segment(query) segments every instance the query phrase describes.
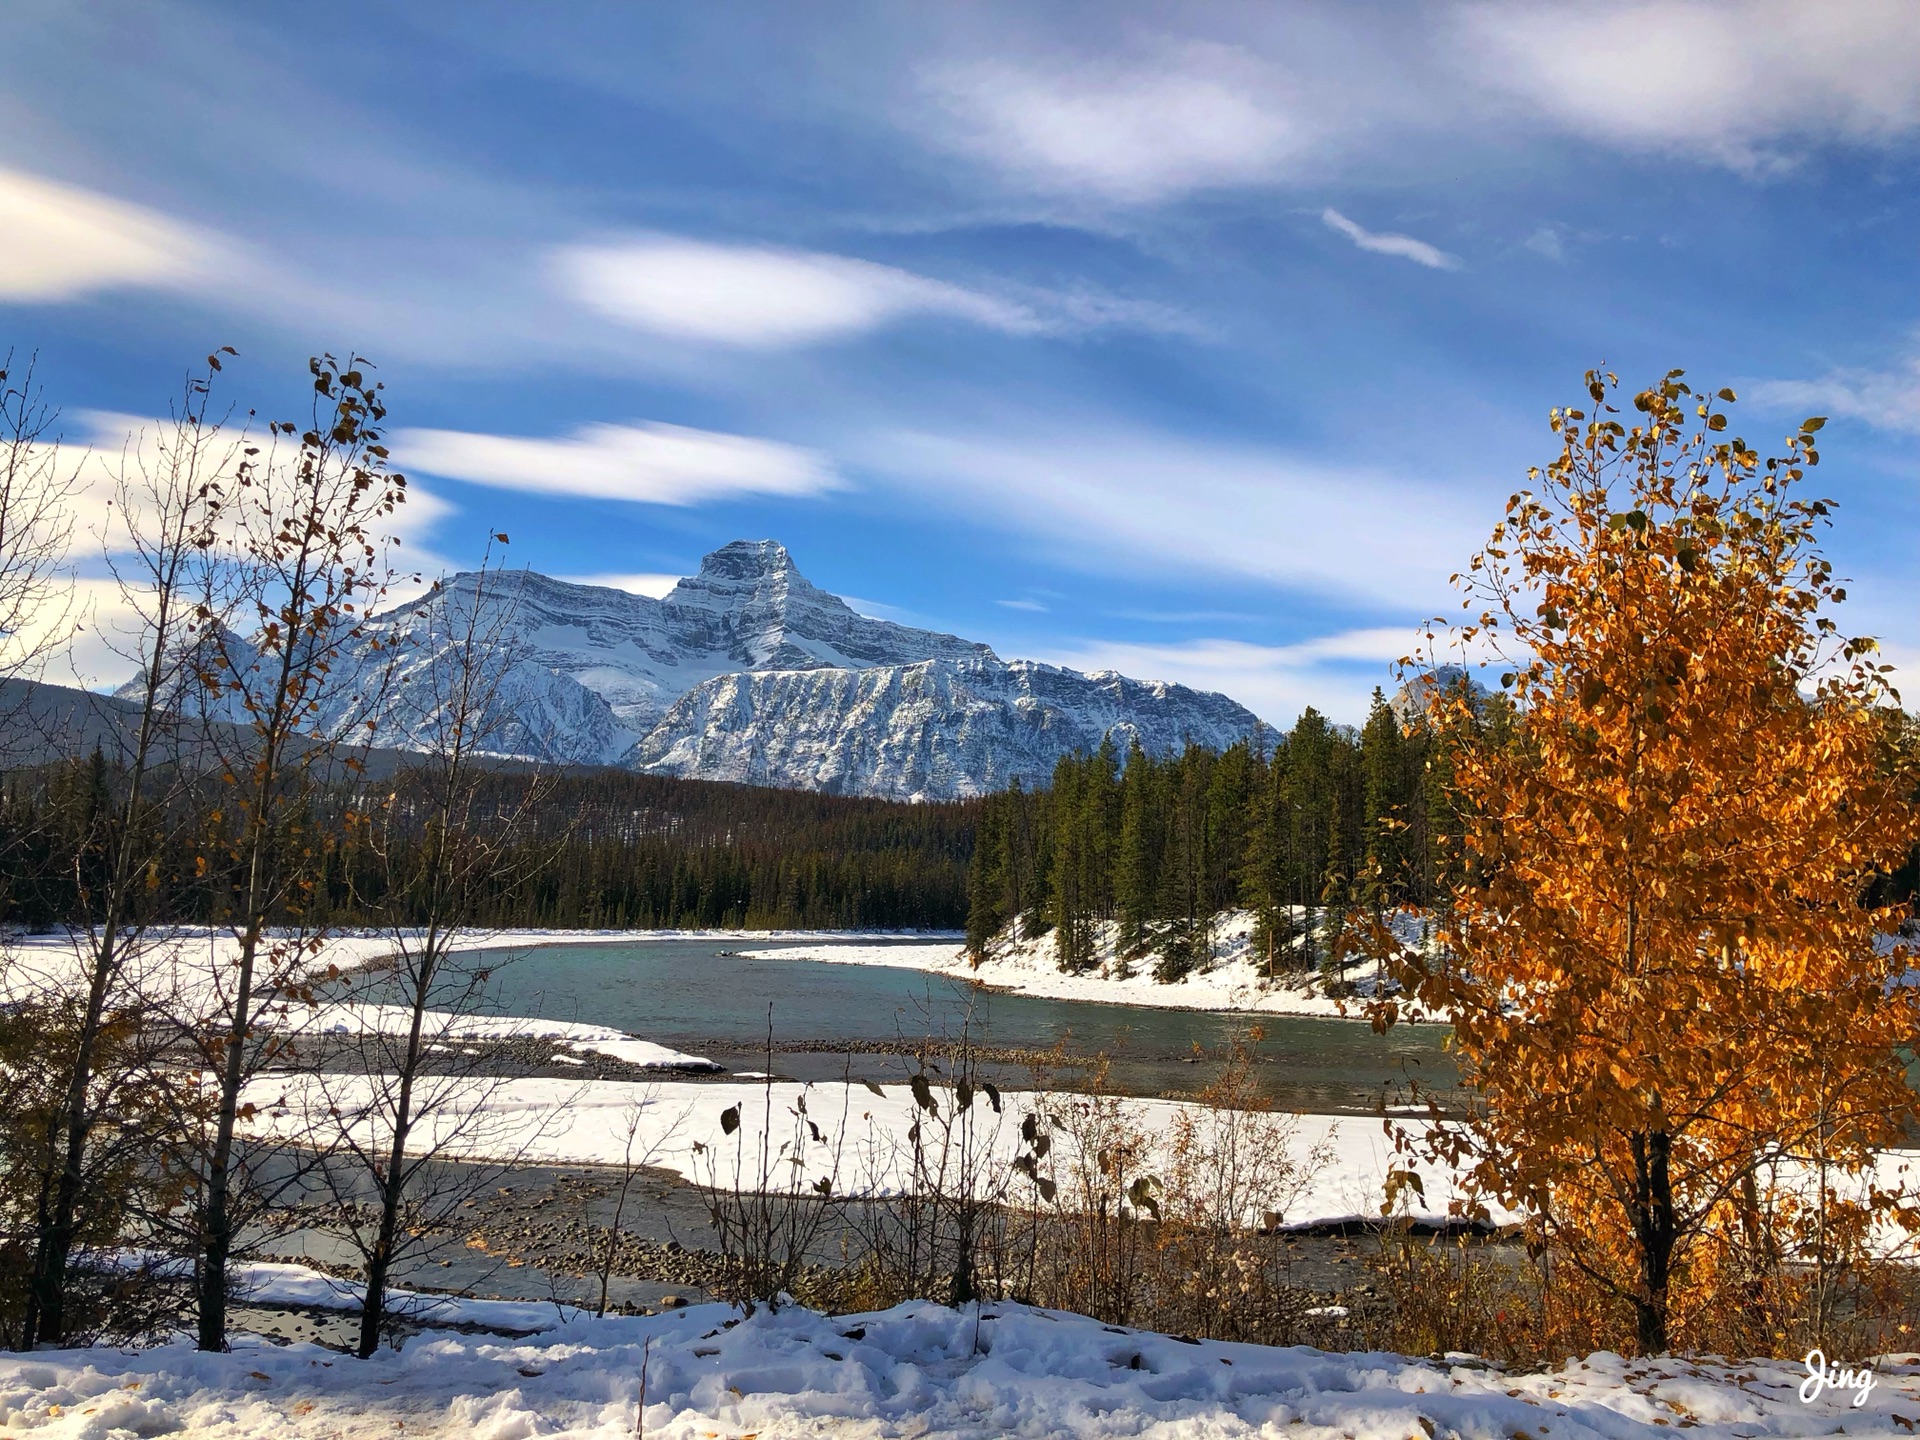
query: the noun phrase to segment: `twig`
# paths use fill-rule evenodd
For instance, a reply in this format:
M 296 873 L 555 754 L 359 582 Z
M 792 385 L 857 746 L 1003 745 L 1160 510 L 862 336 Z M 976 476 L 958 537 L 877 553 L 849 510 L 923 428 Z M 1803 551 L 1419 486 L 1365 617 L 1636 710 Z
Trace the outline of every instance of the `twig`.
M 640 1377 L 639 1394 L 636 1412 L 636 1427 L 635 1434 L 638 1440 L 644 1440 L 644 1412 L 647 1404 L 648 1370 L 650 1359 L 651 1336 L 647 1336 L 643 1344 L 643 1362 Z

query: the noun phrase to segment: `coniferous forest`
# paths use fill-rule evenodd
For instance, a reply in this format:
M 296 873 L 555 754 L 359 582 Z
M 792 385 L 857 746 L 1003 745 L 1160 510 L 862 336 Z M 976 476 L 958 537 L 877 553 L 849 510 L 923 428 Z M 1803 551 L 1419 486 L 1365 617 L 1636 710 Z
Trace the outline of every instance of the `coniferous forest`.
M 472 899 L 474 923 L 497 927 L 636 928 L 958 929 L 967 915 L 967 869 L 982 801 L 912 804 L 608 771 L 538 776 L 505 771 L 478 781 L 477 809 L 502 836 L 502 858 Z M 36 929 L 72 919 L 80 912 L 72 856 L 125 787 L 125 777 L 97 753 L 85 759 L 12 772 L 0 797 L 0 876 L 6 921 Z M 341 820 L 377 808 L 362 787 L 320 791 L 311 801 L 315 812 L 288 844 L 326 835 L 314 893 L 300 897 L 307 923 L 354 927 L 406 909 L 408 896 L 389 892 L 428 832 L 406 818 L 420 809 L 407 792 L 417 782 L 403 772 L 382 787 L 380 812 L 398 817 L 393 835 L 378 837 Z M 231 882 L 217 858 L 231 850 L 217 834 L 203 834 L 200 843 L 175 847 L 178 869 L 155 868 L 152 896 L 167 920 L 217 924 L 229 918 Z M 189 822 L 203 830 L 219 824 L 202 805 Z
M 991 796 L 981 812 L 969 887 L 968 945 L 976 955 L 1017 916 L 1025 938 L 1052 932 L 1062 970 L 1083 971 L 1096 962 L 1095 924 L 1115 921 L 1120 955 L 1155 954 L 1158 978 L 1175 981 L 1208 957 L 1215 918 L 1233 908 L 1254 913 L 1256 949 L 1271 971 L 1312 965 L 1329 953 L 1352 912 L 1408 904 L 1426 908 L 1448 891 L 1455 820 L 1448 802 L 1448 743 L 1439 743 L 1422 715 L 1406 728 L 1378 689 L 1365 724 L 1357 733 L 1307 708 L 1289 733 L 1264 744 L 1252 740 L 1218 753 L 1196 747 L 1164 758 L 1112 746 L 1059 761 L 1049 790 Z M 1496 698 L 1470 710 L 1468 723 L 1492 735 L 1507 728 L 1509 712 Z

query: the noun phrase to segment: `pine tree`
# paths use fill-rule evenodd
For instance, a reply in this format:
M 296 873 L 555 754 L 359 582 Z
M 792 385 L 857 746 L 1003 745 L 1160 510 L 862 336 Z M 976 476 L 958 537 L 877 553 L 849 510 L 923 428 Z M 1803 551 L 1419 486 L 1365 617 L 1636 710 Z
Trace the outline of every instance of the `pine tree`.
M 1098 846 L 1093 830 L 1097 814 L 1092 773 L 1093 762 L 1084 755 L 1061 756 L 1054 770 L 1050 809 L 1053 819 L 1049 879 L 1057 968 L 1066 973 L 1079 973 L 1090 967 L 1094 959 L 1092 881 Z
M 968 873 L 967 951 L 976 967 L 985 956 L 988 942 L 1000 933 L 1011 918 L 1006 909 L 1007 883 L 1006 804 L 1003 797 L 994 797 L 982 810 L 975 837 L 974 854 Z M 788 905 L 796 914 L 801 909 L 796 892 Z M 797 892 L 797 873 L 791 883 Z
M 1294 902 L 1303 908 L 1307 965 L 1313 965 L 1317 955 L 1318 909 L 1332 851 L 1333 793 L 1330 756 L 1337 739 L 1323 716 L 1310 705 L 1303 711 L 1288 740 L 1288 805 L 1292 830 L 1290 850 L 1293 862 L 1290 889 Z
M 1275 747 L 1252 795 L 1246 859 L 1241 871 L 1240 900 L 1255 916 L 1254 946 L 1262 958 L 1264 971 L 1269 978 L 1293 963 L 1292 948 L 1295 935 L 1291 881 L 1293 835 L 1288 748 L 1285 742 Z
M 1360 894 L 1356 897 L 1377 916 L 1393 896 L 1404 892 L 1404 869 L 1402 800 L 1405 783 L 1405 747 L 1399 725 L 1380 688 L 1374 688 L 1369 714 L 1361 735 L 1359 761 L 1361 775 L 1363 852 L 1360 870 Z
M 1156 893 L 1163 846 L 1158 766 L 1144 752 L 1136 736 L 1130 744 L 1120 797 L 1121 821 L 1115 868 L 1115 905 L 1118 924 L 1117 952 L 1123 962 L 1138 955 L 1148 943 L 1151 922 L 1159 916 Z

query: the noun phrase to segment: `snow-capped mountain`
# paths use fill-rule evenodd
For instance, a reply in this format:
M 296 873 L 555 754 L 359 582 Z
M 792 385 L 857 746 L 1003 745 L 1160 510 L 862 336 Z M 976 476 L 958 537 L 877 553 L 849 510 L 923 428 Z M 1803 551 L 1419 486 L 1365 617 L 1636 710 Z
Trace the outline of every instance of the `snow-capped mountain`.
M 490 576 L 476 629 L 510 660 L 498 691 L 488 748 L 560 762 L 625 765 L 650 772 L 902 798 L 950 798 L 1046 780 L 1059 756 L 1112 735 L 1122 749 L 1134 738 L 1157 753 L 1191 742 L 1220 748 L 1255 731 L 1258 718 L 1226 696 L 1000 658 L 986 645 L 861 615 L 805 579 L 779 543 L 740 541 L 715 551 L 661 599 L 519 571 Z M 440 591 L 377 616 L 357 681 L 343 686 L 327 727 L 344 734 L 370 713 L 369 696 L 381 691 L 379 744 L 419 744 L 432 723 L 434 678 L 447 659 L 446 615 L 472 612 L 478 575 L 453 576 Z
M 1259 721 L 1226 696 L 1128 679 L 1110 671 L 1088 674 L 1027 661 L 1005 662 L 988 652 L 965 660 L 929 659 L 916 664 L 731 674 L 708 680 L 681 698 L 633 753 L 629 763 L 648 772 L 904 798 L 949 798 L 1000 790 L 1016 777 L 1029 785 L 1048 778 L 1061 754 L 1097 747 L 1108 734 L 1123 754 L 1134 738 L 1149 752 L 1164 753 L 1189 741 L 1221 748 L 1249 734 Z

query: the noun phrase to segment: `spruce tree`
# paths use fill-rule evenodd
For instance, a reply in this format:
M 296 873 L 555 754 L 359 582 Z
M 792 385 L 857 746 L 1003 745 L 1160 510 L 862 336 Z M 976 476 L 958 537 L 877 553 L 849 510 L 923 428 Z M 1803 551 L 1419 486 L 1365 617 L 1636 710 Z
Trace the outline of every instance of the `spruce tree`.
M 1241 903 L 1253 912 L 1255 919 L 1254 945 L 1269 979 L 1282 967 L 1291 964 L 1293 939 L 1291 878 L 1293 825 L 1290 798 L 1289 750 L 1285 742 L 1275 747 L 1252 796 L 1246 860 L 1240 875 Z
M 1362 785 L 1361 808 L 1363 844 L 1360 900 L 1376 913 L 1402 891 L 1404 862 L 1402 849 L 1404 766 L 1404 745 L 1400 727 L 1380 688 L 1376 686 L 1360 744 L 1359 764 Z
M 1124 961 L 1138 956 L 1148 944 L 1151 923 L 1158 915 L 1156 890 L 1162 850 L 1162 832 L 1157 765 L 1143 750 L 1136 736 L 1131 742 L 1120 788 L 1120 828 L 1115 867 L 1115 908 L 1118 925 L 1117 954 Z
M 968 873 L 967 951 L 976 966 L 984 959 L 988 944 L 1005 926 L 1010 917 L 1006 911 L 1007 886 L 1006 805 L 1004 798 L 996 796 L 983 808 L 976 833 L 973 858 Z M 797 914 L 799 897 L 795 894 L 792 904 Z M 797 874 L 791 883 L 797 892 Z

